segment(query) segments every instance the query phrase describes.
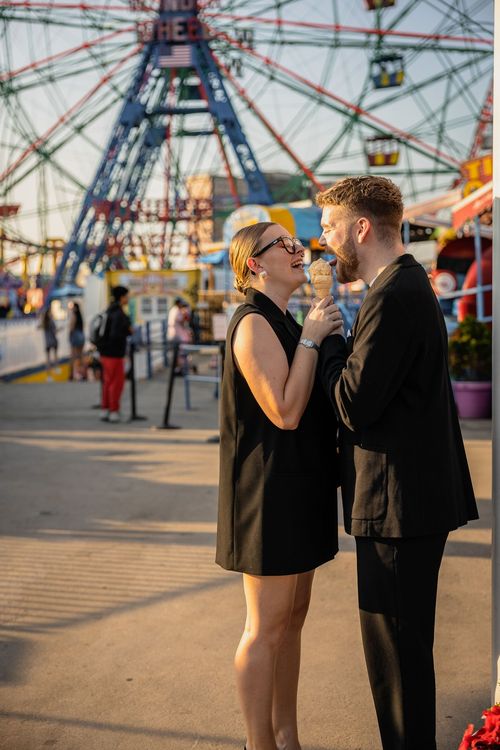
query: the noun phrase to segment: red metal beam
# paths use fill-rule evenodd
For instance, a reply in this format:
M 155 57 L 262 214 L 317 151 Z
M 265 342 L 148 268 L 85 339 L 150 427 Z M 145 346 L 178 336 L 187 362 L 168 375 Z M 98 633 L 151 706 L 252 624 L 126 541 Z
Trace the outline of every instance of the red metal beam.
M 84 3 L 59 3 L 55 4 L 52 2 L 33 2 L 30 0 L 18 0 L 11 2 L 8 0 L 0 0 L 0 7 L 5 7 L 19 9 L 25 9 L 32 10 L 45 9 L 54 11 L 63 10 L 101 11 L 124 12 L 130 13 L 136 10 L 154 11 L 158 9 L 143 5 L 139 8 L 133 9 L 127 5 L 110 6 Z
M 313 173 L 291 148 L 273 126 L 249 96 L 245 89 L 239 85 L 234 77 L 215 54 L 211 51 L 212 57 L 225 76 L 232 84 L 248 105 L 272 135 L 284 151 L 288 154 L 301 170 L 313 183 L 319 190 L 325 190 L 325 185 L 318 181 Z
M 31 63 L 15 70 L 4 73 L 0 75 L 0 81 L 4 81 L 11 80 L 15 77 L 27 71 L 38 69 L 43 65 L 71 55 L 83 50 L 100 44 L 118 35 L 134 30 L 136 26 L 130 26 L 126 28 L 104 35 L 93 40 L 63 51 L 54 54 Z
M 469 155 L 469 159 L 475 158 L 481 149 L 483 142 L 485 132 L 488 125 L 492 125 L 493 119 L 493 77 L 486 93 L 485 99 L 477 125 L 472 146 L 471 147 Z
M 61 116 L 56 121 L 44 134 L 39 137 L 26 149 L 23 152 L 0 176 L 0 183 L 10 176 L 31 153 L 39 148 L 58 128 L 61 125 L 68 121 L 77 110 L 85 103 L 106 83 L 114 76 L 122 66 L 144 46 L 140 44 L 135 47 L 107 73 L 92 88 Z
M 253 49 L 249 48 L 234 38 L 223 32 L 219 32 L 215 29 L 204 24 L 211 34 L 228 42 L 242 51 L 256 58 L 268 66 L 272 67 L 308 87 L 348 109 L 360 115 L 366 120 L 372 123 L 385 132 L 392 134 L 404 141 L 414 143 L 425 151 L 446 161 L 453 167 L 460 167 L 461 162 L 449 155 L 444 153 L 409 133 L 391 124 L 353 103 L 335 94 L 324 87 L 314 83 L 303 76 L 284 66 L 272 59 L 259 53 Z
M 273 18 L 250 16 L 241 16 L 234 14 L 207 12 L 204 17 L 216 18 L 241 21 L 256 22 L 280 27 L 284 26 L 302 28 L 306 28 L 330 31 L 383 36 L 390 36 L 406 38 L 413 38 L 425 40 L 436 40 L 484 44 L 493 46 L 493 39 L 437 34 L 428 34 L 417 32 L 407 32 L 390 29 L 348 26 L 339 24 L 330 24 L 314 22 L 285 20 L 280 18 Z

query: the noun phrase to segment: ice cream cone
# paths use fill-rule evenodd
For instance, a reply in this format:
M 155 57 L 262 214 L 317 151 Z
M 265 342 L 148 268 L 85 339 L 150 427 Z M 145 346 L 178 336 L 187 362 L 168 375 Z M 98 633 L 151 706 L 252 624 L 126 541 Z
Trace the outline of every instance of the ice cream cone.
M 331 278 L 322 277 L 313 284 L 315 292 L 316 298 L 323 299 L 329 295 L 330 293 L 332 282 Z
M 309 271 L 310 279 L 315 291 L 315 295 L 321 299 L 323 299 L 329 295 L 332 284 L 332 274 L 330 265 L 322 259 L 319 259 L 311 264 Z

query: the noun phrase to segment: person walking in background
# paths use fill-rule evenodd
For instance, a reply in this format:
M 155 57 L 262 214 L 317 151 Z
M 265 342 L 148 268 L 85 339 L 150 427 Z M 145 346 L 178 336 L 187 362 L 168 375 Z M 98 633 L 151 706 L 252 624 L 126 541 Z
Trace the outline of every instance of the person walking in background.
M 70 310 L 69 335 L 69 340 L 71 349 L 70 370 L 69 380 L 84 380 L 86 377 L 86 371 L 83 360 L 83 350 L 85 342 L 84 327 L 84 323 L 79 304 L 76 302 L 72 302 Z
M 193 342 L 193 334 L 190 322 L 190 308 L 188 303 L 180 297 L 176 297 L 168 315 L 168 329 L 167 331 L 168 341 L 175 343 L 183 343 L 188 344 Z M 182 374 L 189 360 L 187 355 L 180 352 L 175 367 L 176 374 Z
M 53 318 L 50 306 L 43 312 L 41 325 L 44 335 L 44 340 L 46 355 L 46 364 L 47 380 L 49 381 L 53 380 L 52 375 L 52 367 L 54 368 L 54 372 L 58 373 L 58 346 L 57 329 L 56 324 Z M 51 365 L 51 356 L 52 355 L 53 361 Z
M 388 179 L 373 175 L 343 179 L 315 198 L 322 211 L 320 244 L 335 254 L 338 282 L 345 283 L 362 279 L 369 288 L 347 341 L 340 335 L 328 336 L 322 343 L 318 370 L 340 421 L 340 469 L 345 528 L 356 540 L 359 609 L 365 657 L 384 750 L 436 750 L 436 719 L 433 647 L 438 575 L 448 533 L 478 516 L 447 365 L 447 333 L 443 315 L 424 268 L 404 249 L 401 240 L 403 205 L 400 189 Z
M 287 310 L 290 295 L 305 282 L 303 245 L 278 224 L 263 222 L 241 229 L 232 239 L 229 258 L 236 277 L 236 288 L 247 297 L 234 314 L 228 329 L 222 390 L 219 498 L 216 562 L 226 569 L 242 573 L 248 615 L 235 659 L 238 686 L 247 732 L 246 750 L 300 750 L 297 723 L 297 695 L 300 665 L 301 635 L 309 604 L 315 568 L 334 558 L 337 551 L 337 459 L 331 440 L 335 432 L 335 415 L 316 375 L 319 347 L 324 337 L 342 326 L 342 318 L 329 297 L 312 307 L 302 328 Z
M 120 403 L 125 381 L 125 359 L 128 335 L 132 334 L 131 321 L 123 308 L 127 305 L 129 290 L 122 286 L 117 286 L 111 289 L 113 300 L 106 312 L 106 320 L 104 334 L 98 346 L 102 368 L 102 374 L 103 380 L 102 385 L 101 420 L 115 423 L 120 421 Z

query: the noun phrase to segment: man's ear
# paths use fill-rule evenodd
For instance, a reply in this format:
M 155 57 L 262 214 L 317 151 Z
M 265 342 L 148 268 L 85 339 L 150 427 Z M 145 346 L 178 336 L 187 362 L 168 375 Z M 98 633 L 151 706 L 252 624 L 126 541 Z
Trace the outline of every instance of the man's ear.
M 371 228 L 371 223 L 369 219 L 365 217 L 360 217 L 356 223 L 356 239 L 359 245 L 365 240 Z

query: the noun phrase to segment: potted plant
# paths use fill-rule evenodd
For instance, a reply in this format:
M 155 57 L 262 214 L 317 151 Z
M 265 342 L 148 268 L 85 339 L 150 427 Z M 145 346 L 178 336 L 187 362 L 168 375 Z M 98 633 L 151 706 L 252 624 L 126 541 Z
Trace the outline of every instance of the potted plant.
M 490 325 L 477 320 L 471 316 L 467 316 L 459 324 L 449 339 L 449 362 L 453 388 L 458 411 L 460 417 L 478 419 L 491 417 L 492 371 L 492 337 Z

